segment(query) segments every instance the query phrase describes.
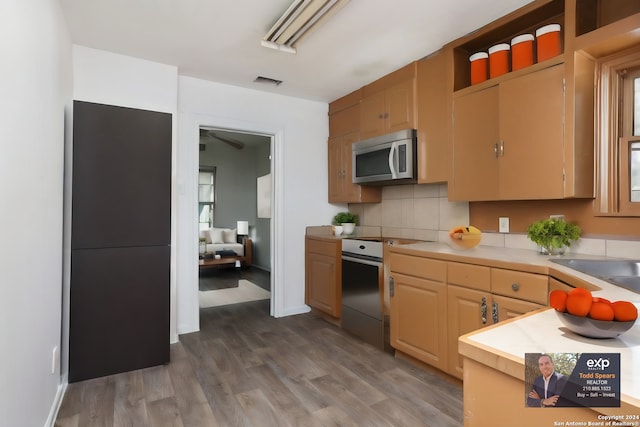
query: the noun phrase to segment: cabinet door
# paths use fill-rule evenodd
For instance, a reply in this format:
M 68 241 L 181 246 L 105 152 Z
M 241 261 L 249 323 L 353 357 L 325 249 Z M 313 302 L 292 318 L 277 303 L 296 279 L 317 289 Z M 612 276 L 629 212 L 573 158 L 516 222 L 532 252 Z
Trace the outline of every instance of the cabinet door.
M 340 316 L 340 308 L 338 290 L 339 285 L 336 280 L 337 274 L 337 262 L 336 258 L 324 255 L 313 253 L 308 253 L 307 256 L 307 303 L 311 306 L 336 317 Z
M 397 84 L 385 90 L 385 132 L 388 133 L 406 129 L 414 128 L 414 122 L 415 110 L 414 105 L 415 79 L 411 79 Z
M 498 159 L 496 151 L 500 141 L 498 115 L 498 105 L 499 95 L 498 86 L 494 86 L 487 89 L 454 98 L 453 142 L 453 175 L 450 200 L 463 200 L 467 201 L 482 200 L 494 200 L 499 199 L 499 178 Z
M 442 370 L 447 370 L 447 317 L 446 284 L 429 280 L 394 273 L 394 294 L 391 298 L 390 325 L 391 344 L 394 348 Z
M 352 182 L 352 144 L 359 139 L 359 133 L 354 133 L 330 139 L 328 143 L 329 181 L 329 203 L 359 203 L 370 202 L 374 203 L 381 201 L 381 187 L 377 186 L 361 186 Z
M 517 317 L 525 313 L 545 307 L 543 305 L 516 299 L 494 295 L 492 302 L 492 318 L 491 323 L 493 323 L 496 318 L 498 322 Z M 495 319 L 494 320 L 494 312 L 495 313 Z
M 500 159 L 500 195 L 502 199 L 510 200 L 527 199 L 551 199 L 564 197 L 564 160 L 563 156 L 564 132 L 564 65 L 559 65 L 500 83 L 500 136 L 504 145 L 504 152 Z
M 462 358 L 458 352 L 458 338 L 462 335 L 482 328 L 485 326 L 492 324 L 490 311 L 491 303 L 491 294 L 487 292 L 464 288 L 452 285 L 448 285 L 448 311 L 447 315 L 448 321 L 448 373 L 461 379 L 463 374 L 462 363 Z
M 331 203 L 335 203 L 341 200 L 345 172 L 343 167 L 342 156 L 343 146 L 342 142 L 344 138 L 342 137 L 328 139 L 328 201 Z
M 360 134 L 362 139 L 365 139 L 384 134 L 385 132 L 385 94 L 384 89 L 367 96 L 362 100 L 360 109 L 361 113 L 360 128 Z
M 418 152 L 418 183 L 433 183 L 450 181 L 451 171 L 451 131 L 451 100 L 445 83 L 447 79 L 448 51 L 444 51 L 418 62 L 416 100 L 417 112 Z
M 360 128 L 360 104 L 358 103 L 329 115 L 329 131 L 330 137 L 334 137 L 348 134 L 358 132 Z

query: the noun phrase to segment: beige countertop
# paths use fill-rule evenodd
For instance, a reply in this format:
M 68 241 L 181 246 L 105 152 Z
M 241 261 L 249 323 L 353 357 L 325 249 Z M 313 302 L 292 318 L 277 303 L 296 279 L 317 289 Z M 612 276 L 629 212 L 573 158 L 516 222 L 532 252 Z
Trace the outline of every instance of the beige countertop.
M 621 353 L 621 388 L 622 402 L 626 408 L 640 408 L 640 320 L 629 330 L 615 339 L 590 339 L 572 333 L 561 323 L 553 309 L 547 308 L 476 331 L 460 338 L 459 351 L 465 356 L 524 381 L 524 354 L 542 352 Z M 628 290 L 552 262 L 553 257 L 539 254 L 535 251 L 478 246 L 467 250 L 454 249 L 443 243 L 415 243 L 396 247 L 398 251 L 451 261 L 474 263 L 502 268 L 510 268 L 553 276 L 575 286 L 590 286 L 594 295 L 613 300 L 629 300 L 640 308 L 640 294 Z M 565 258 L 607 259 L 603 257 L 572 255 Z

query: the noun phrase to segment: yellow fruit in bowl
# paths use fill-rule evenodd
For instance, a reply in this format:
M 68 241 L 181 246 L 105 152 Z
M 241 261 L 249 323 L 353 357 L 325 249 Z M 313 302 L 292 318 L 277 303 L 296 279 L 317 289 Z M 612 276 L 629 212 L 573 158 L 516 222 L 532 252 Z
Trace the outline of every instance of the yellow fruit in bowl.
M 452 228 L 449 232 L 450 243 L 453 247 L 458 248 L 467 249 L 472 248 L 478 245 L 481 241 L 482 233 L 479 229 L 473 226 L 460 226 Z

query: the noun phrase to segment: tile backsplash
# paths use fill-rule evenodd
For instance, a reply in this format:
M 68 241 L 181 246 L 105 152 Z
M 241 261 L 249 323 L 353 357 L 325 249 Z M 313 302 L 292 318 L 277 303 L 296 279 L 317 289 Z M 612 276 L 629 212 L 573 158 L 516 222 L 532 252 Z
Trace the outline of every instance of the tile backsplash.
M 383 236 L 390 237 L 438 241 L 441 232 L 447 233 L 449 229 L 458 225 L 466 225 L 469 221 L 469 211 L 467 202 L 451 202 L 447 199 L 447 184 L 423 184 L 419 185 L 409 185 L 387 186 L 382 189 L 382 199 L 381 203 L 349 204 L 349 210 L 359 215 L 359 225 L 364 226 L 380 227 Z
M 359 227 L 377 227 L 383 237 L 389 237 L 446 242 L 448 238 L 448 231 L 456 226 L 469 224 L 469 208 L 467 202 L 450 202 L 447 197 L 447 184 L 418 184 L 412 185 L 385 186 L 382 190 L 382 201 L 378 203 L 350 204 L 348 209 L 359 216 Z M 569 248 L 565 256 L 574 253 L 578 254 L 630 258 L 640 258 L 640 241 L 607 240 L 603 239 L 581 238 Z M 537 246 L 528 239 L 524 233 L 483 233 L 481 245 L 501 247 L 537 250 Z

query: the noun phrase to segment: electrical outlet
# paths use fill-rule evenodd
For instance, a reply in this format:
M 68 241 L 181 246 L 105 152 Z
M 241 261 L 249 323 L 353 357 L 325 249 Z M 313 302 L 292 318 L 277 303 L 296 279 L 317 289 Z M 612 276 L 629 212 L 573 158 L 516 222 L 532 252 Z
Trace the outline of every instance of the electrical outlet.
M 508 233 L 509 231 L 509 218 L 507 217 L 500 217 L 499 220 L 499 232 L 502 233 Z
M 550 215 L 550 219 L 563 220 L 564 220 L 564 215 L 560 214 L 556 214 L 558 215 Z

